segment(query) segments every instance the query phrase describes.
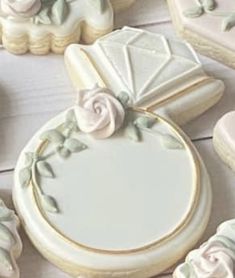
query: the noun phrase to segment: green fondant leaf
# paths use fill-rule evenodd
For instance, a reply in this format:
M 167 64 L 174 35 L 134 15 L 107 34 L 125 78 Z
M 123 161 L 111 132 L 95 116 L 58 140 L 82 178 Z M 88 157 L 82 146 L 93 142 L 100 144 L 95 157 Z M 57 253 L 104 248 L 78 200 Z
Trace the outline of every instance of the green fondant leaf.
M 45 177 L 54 178 L 54 174 L 52 168 L 48 162 L 44 161 L 38 161 L 36 165 L 38 173 L 42 176 Z
M 222 25 L 222 30 L 225 31 L 230 31 L 234 26 L 235 28 L 235 13 L 232 14 L 224 19 Z
M 203 6 L 205 9 L 206 10 L 213 11 L 216 7 L 216 1 L 214 0 L 204 0 L 203 2 Z
M 40 137 L 41 140 L 47 140 L 53 143 L 63 144 L 62 143 L 64 142 L 65 138 L 63 134 L 59 131 L 55 129 L 51 129 L 53 130 L 49 130 L 43 133 Z
M 165 134 L 166 135 L 162 135 L 161 139 L 164 146 L 169 149 L 183 149 L 184 147 L 183 143 L 182 143 L 175 137 L 171 135 Z
M 124 131 L 126 136 L 130 139 L 137 142 L 141 140 L 141 135 L 140 131 L 137 127 L 137 126 L 131 123 L 129 123 L 125 129 Z
M 28 153 L 25 153 L 25 166 L 27 167 L 31 167 L 33 163 L 35 155 L 34 157 L 34 153 L 30 152 L 26 152 Z
M 68 158 L 71 154 L 70 150 L 64 147 L 59 146 L 56 150 L 57 154 L 58 153 L 60 157 L 64 158 Z
M 91 2 L 89 3 L 91 4 L 101 13 L 103 13 L 105 11 L 106 7 L 106 0 L 85 0 L 87 1 Z
M 66 18 L 68 14 L 68 6 L 65 0 L 57 0 L 52 7 L 51 11 L 53 22 L 57 25 L 61 25 L 64 21 Z
M 78 127 L 76 118 L 74 110 L 69 110 L 66 115 L 66 119 L 64 125 L 63 125 L 65 129 L 69 129 L 68 130 L 77 132 L 79 130 Z
M 189 9 L 185 11 L 184 10 L 184 14 L 186 17 L 193 18 L 200 17 L 204 12 L 204 10 L 202 6 L 196 6 L 194 7 Z
M 0 240 L 4 241 L 8 246 L 13 246 L 15 244 L 15 240 L 14 236 L 8 227 L 3 224 L 0 223 Z
M 9 252 L 4 249 L 0 247 L 0 268 L 4 268 L 5 269 L 9 272 L 13 272 L 14 271 L 14 267 L 13 266 L 11 257 L 9 253 Z
M 50 25 L 52 23 L 49 15 L 49 8 L 48 7 L 44 8 L 40 11 L 41 12 L 34 17 L 34 22 L 35 24 L 39 24 Z
M 186 261 L 185 263 L 184 263 L 179 266 L 177 271 L 182 274 L 183 277 L 187 278 L 191 278 L 194 277 L 190 274 L 192 274 L 191 267 Z
M 42 201 L 42 204 L 44 208 L 47 212 L 54 213 L 58 213 L 59 211 L 57 204 L 54 198 L 50 196 L 46 195 L 42 195 L 41 197 Z
M 129 93 L 127 93 L 123 91 L 117 96 L 117 99 L 121 102 L 124 107 L 127 107 L 128 105 L 129 100 L 130 98 L 128 94 Z
M 5 206 L 3 202 L 0 205 L 0 219 L 1 223 L 3 221 L 10 221 L 12 220 L 14 216 L 14 212 L 6 207 Z
M 135 121 L 135 125 L 136 123 L 137 127 L 144 128 L 152 128 L 155 123 L 156 123 L 156 119 L 144 116 L 140 116 L 142 117 L 138 117 Z
M 76 118 L 75 113 L 73 109 L 69 110 L 66 114 L 66 122 L 76 121 Z
M 27 167 L 25 169 L 24 167 L 21 171 L 20 169 L 19 175 L 19 179 L 21 186 L 25 186 L 24 187 L 28 186 L 31 180 L 31 168 Z
M 87 149 L 87 146 L 83 143 L 76 139 L 72 138 L 69 138 L 65 140 L 64 147 L 70 151 L 71 152 L 79 152 L 84 150 Z

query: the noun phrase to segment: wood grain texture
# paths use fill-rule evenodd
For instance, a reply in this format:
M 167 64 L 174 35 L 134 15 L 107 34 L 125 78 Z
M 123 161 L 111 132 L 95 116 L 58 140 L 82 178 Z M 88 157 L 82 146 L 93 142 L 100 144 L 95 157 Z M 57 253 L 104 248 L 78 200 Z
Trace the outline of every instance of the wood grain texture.
M 13 56 L 0 48 L 0 136 L 1 140 L 0 151 L 0 171 L 5 171 L 14 167 L 18 154 L 37 129 L 41 127 L 46 121 L 73 103 L 76 94 L 65 70 L 62 56 L 52 55 L 41 57 L 36 57 L 29 54 L 24 56 Z M 222 222 L 231 218 L 235 217 L 235 174 L 222 163 L 214 151 L 211 140 L 202 139 L 211 136 L 214 124 L 225 112 L 235 109 L 235 71 L 217 62 L 205 57 L 199 56 L 207 72 L 225 81 L 226 87 L 225 95 L 220 103 L 209 111 L 183 128 L 192 139 L 196 139 L 196 145 L 204 160 L 212 180 L 214 199 L 211 220 L 202 242 L 215 232 L 217 226 Z M 165 0 L 138 0 L 129 10 L 120 13 L 116 20 L 116 27 L 127 25 L 139 27 L 155 32 L 162 33 L 171 38 L 177 38 L 171 22 L 167 6 Z M 21 278 L 64 278 L 69 277 L 45 261 L 33 247 L 22 231 L 24 243 L 24 252 L 19 262 L 21 269 Z M 8 204 L 11 198 L 12 171 L 0 174 L 1 194 Z M 170 278 L 171 274 L 158 277 L 165 277 Z

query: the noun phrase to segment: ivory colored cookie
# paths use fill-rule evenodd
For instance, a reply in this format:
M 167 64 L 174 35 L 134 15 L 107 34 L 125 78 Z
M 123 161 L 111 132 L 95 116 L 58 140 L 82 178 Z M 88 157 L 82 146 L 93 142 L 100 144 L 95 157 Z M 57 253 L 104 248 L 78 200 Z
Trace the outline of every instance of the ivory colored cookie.
M 207 110 L 217 102 L 222 96 L 224 89 L 224 85 L 222 81 L 215 79 L 204 72 L 203 68 L 191 46 L 185 43 L 179 41 L 169 40 L 163 36 L 138 29 L 125 27 L 124 29 L 116 31 L 101 38 L 91 46 L 79 45 L 72 45 L 68 47 L 65 53 L 65 61 L 70 76 L 77 89 L 90 88 L 97 84 L 101 86 L 110 88 L 115 92 L 126 91 L 131 97 L 132 105 L 159 112 L 170 118 L 181 125 L 195 118 Z
M 80 39 L 89 44 L 99 37 L 111 31 L 113 27 L 113 11 L 112 4 L 116 12 L 133 4 L 134 0 L 84 0 L 52 0 L 48 1 L 38 0 L 0 0 L 0 41 L 7 50 L 16 54 L 23 54 L 29 51 L 37 55 L 46 54 L 50 51 L 61 54 L 69 44 L 79 42 Z
M 19 221 L 14 212 L 6 207 L 3 201 L 0 199 L 0 278 L 19 278 L 20 276 L 19 270 L 17 265 L 16 260 L 20 255 L 22 251 L 22 244 L 17 230 L 19 226 Z
M 72 78 L 79 90 L 76 104 L 47 123 L 36 133 L 23 150 L 18 160 L 15 172 L 14 202 L 25 229 L 37 249 L 50 261 L 74 277 L 97 278 L 123 277 L 138 278 L 147 278 L 158 274 L 172 266 L 192 248 L 204 232 L 209 218 L 211 205 L 211 191 L 209 178 L 203 162 L 189 139 L 171 119 L 181 123 L 193 118 L 206 110 L 219 100 L 224 88 L 223 83 L 206 75 L 194 52 L 189 45 L 176 41 L 171 41 L 162 36 L 131 28 L 126 28 L 110 34 L 99 40 L 92 46 L 73 45 L 67 49 L 65 58 Z M 147 111 L 143 108 L 154 109 L 158 114 Z
M 215 149 L 223 161 L 230 167 L 235 171 L 235 130 L 234 126 L 235 118 L 235 112 L 230 112 L 225 115 L 219 120 L 214 129 L 214 132 L 213 141 Z
M 222 223 L 219 227 L 216 234 L 213 236 L 197 250 L 190 252 L 186 259 L 186 261 L 175 270 L 173 277 L 176 278 L 230 278 L 235 276 L 234 266 L 235 262 L 235 219 Z
M 120 91 L 117 99 L 111 90 L 98 87 L 79 92 L 77 104 L 45 124 L 28 143 L 20 155 L 15 172 L 14 202 L 25 229 L 37 249 L 50 261 L 74 277 L 95 278 L 125 277 L 140 278 L 151 277 L 167 269 L 178 261 L 198 241 L 205 229 L 209 218 L 211 205 L 211 192 L 209 178 L 203 163 L 191 142 L 183 132 L 173 123 L 155 114 L 140 109 L 128 107 L 129 95 Z
M 173 21 L 179 34 L 194 46 L 194 48 L 203 54 L 219 61 L 235 69 L 235 46 L 234 42 L 235 32 L 235 4 L 233 0 L 168 0 L 169 6 Z

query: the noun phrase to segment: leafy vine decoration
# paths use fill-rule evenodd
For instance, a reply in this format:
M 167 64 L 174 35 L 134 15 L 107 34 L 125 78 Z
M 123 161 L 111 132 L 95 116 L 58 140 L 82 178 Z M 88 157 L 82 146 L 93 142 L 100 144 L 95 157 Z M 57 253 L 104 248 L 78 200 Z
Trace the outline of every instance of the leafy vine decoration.
M 216 1 L 217 0 L 196 0 L 197 4 L 191 8 L 188 9 L 184 11 L 184 15 L 187 17 L 192 18 L 196 18 L 201 16 L 204 14 L 208 14 L 212 16 L 221 17 L 223 18 L 222 23 L 222 31 L 230 31 L 235 25 L 235 10 L 233 11 L 217 11 L 216 9 L 218 5 Z
M 42 0 L 42 7 L 38 14 L 37 14 L 32 18 L 32 22 L 36 24 L 40 24 L 49 25 L 51 24 L 60 25 L 65 21 L 69 13 L 69 3 L 71 3 L 78 0 Z M 83 0 L 85 1 L 89 1 L 92 6 L 102 13 L 105 11 L 106 7 L 106 1 L 104 0 Z
M 148 116 L 136 116 L 136 112 L 134 110 L 136 109 L 128 109 L 129 95 L 125 92 L 121 92 L 118 97 L 118 99 L 126 109 L 126 114 L 124 123 L 123 128 L 124 135 L 130 139 L 137 142 L 141 141 L 143 136 L 143 132 L 151 133 L 153 135 L 157 136 L 160 141 L 161 141 L 162 145 L 168 149 L 183 149 L 184 147 L 183 143 L 177 138 L 174 136 L 170 134 L 163 133 L 159 131 L 155 130 L 152 129 L 155 124 L 156 124 L 157 120 L 157 118 Z
M 29 152 L 25 153 L 25 166 L 19 173 L 19 179 L 20 183 L 23 187 L 27 187 L 31 184 L 34 185 L 38 195 L 40 199 L 41 204 L 47 212 L 55 213 L 59 213 L 59 208 L 55 199 L 51 196 L 46 195 L 43 191 L 40 185 L 40 177 L 51 178 L 55 178 L 55 174 L 50 164 L 46 160 L 50 157 L 57 154 L 64 159 L 69 157 L 73 153 L 77 153 L 83 151 L 88 147 L 84 143 L 73 137 L 73 133 L 78 133 L 79 131 L 76 120 L 75 115 L 73 110 L 67 111 L 65 122 L 60 126 L 58 128 L 49 130 L 43 133 L 39 138 L 43 141 L 38 148 L 35 153 Z M 54 150 L 50 153 L 45 156 L 40 155 L 44 147 L 49 143 L 54 145 Z
M 50 25 L 51 24 L 61 25 L 66 19 L 68 15 L 69 11 L 69 7 L 68 3 L 75 1 L 73 0 L 42 0 L 42 7 L 38 14 L 35 15 L 32 19 L 33 23 L 38 24 Z
M 22 187 L 34 186 L 35 189 L 39 198 L 40 203 L 45 211 L 52 213 L 59 213 L 59 207 L 54 197 L 45 194 L 40 184 L 40 178 L 55 178 L 56 176 L 52 167 L 47 160 L 52 156 L 57 155 L 63 159 L 70 157 L 74 153 L 78 153 L 87 149 L 87 145 L 72 136 L 75 133 L 81 132 L 78 126 L 74 109 L 70 109 L 65 116 L 65 122 L 56 128 L 45 131 L 40 137 L 41 143 L 35 152 L 25 152 L 25 163 L 24 168 L 19 171 L 19 181 Z M 125 109 L 125 120 L 123 126 L 119 132 L 133 141 L 138 142 L 142 141 L 143 132 L 148 132 L 159 138 L 164 146 L 169 149 L 183 149 L 184 145 L 180 140 L 172 135 L 163 133 L 151 128 L 157 123 L 157 118 L 148 116 L 140 116 L 133 109 L 129 109 L 128 106 L 129 97 L 127 93 L 122 92 L 117 99 L 118 99 Z M 50 153 L 43 156 L 42 153 L 44 149 L 49 145 L 47 144 L 52 144 L 54 148 Z

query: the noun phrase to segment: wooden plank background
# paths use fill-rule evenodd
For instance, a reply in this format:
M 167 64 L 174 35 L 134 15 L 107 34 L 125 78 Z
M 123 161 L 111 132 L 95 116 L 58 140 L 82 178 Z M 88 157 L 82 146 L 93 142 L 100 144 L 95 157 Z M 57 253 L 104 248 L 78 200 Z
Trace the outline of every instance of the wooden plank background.
M 11 203 L 11 189 L 13 182 L 13 171 L 17 157 L 23 147 L 35 132 L 39 128 L 49 119 L 73 103 L 75 96 L 75 91 L 66 73 L 62 56 L 52 55 L 37 57 L 31 55 L 19 56 L 12 55 L 0 48 L 0 141 L 0 187 L 3 198 L 7 203 Z M 218 105 L 197 119 L 183 127 L 184 131 L 188 134 L 195 143 L 205 162 L 212 180 L 213 191 L 214 195 L 212 216 L 202 242 L 215 232 L 216 226 L 223 221 L 235 217 L 235 174 L 223 164 L 213 150 L 211 139 L 214 123 L 225 113 L 235 108 L 235 71 L 213 60 L 199 55 L 202 62 L 207 72 L 223 80 L 226 85 L 225 95 Z M 121 13 L 116 19 L 116 28 L 126 25 L 137 27 L 160 33 L 172 38 L 177 38 L 172 25 L 166 2 L 162 0 L 137 0 L 135 5 L 127 11 Z M 19 263 L 21 270 L 21 278 L 64 278 L 69 277 L 44 260 L 41 256 L 32 246 L 22 231 L 24 243 L 24 251 Z M 172 277 L 167 274 L 159 277 Z

